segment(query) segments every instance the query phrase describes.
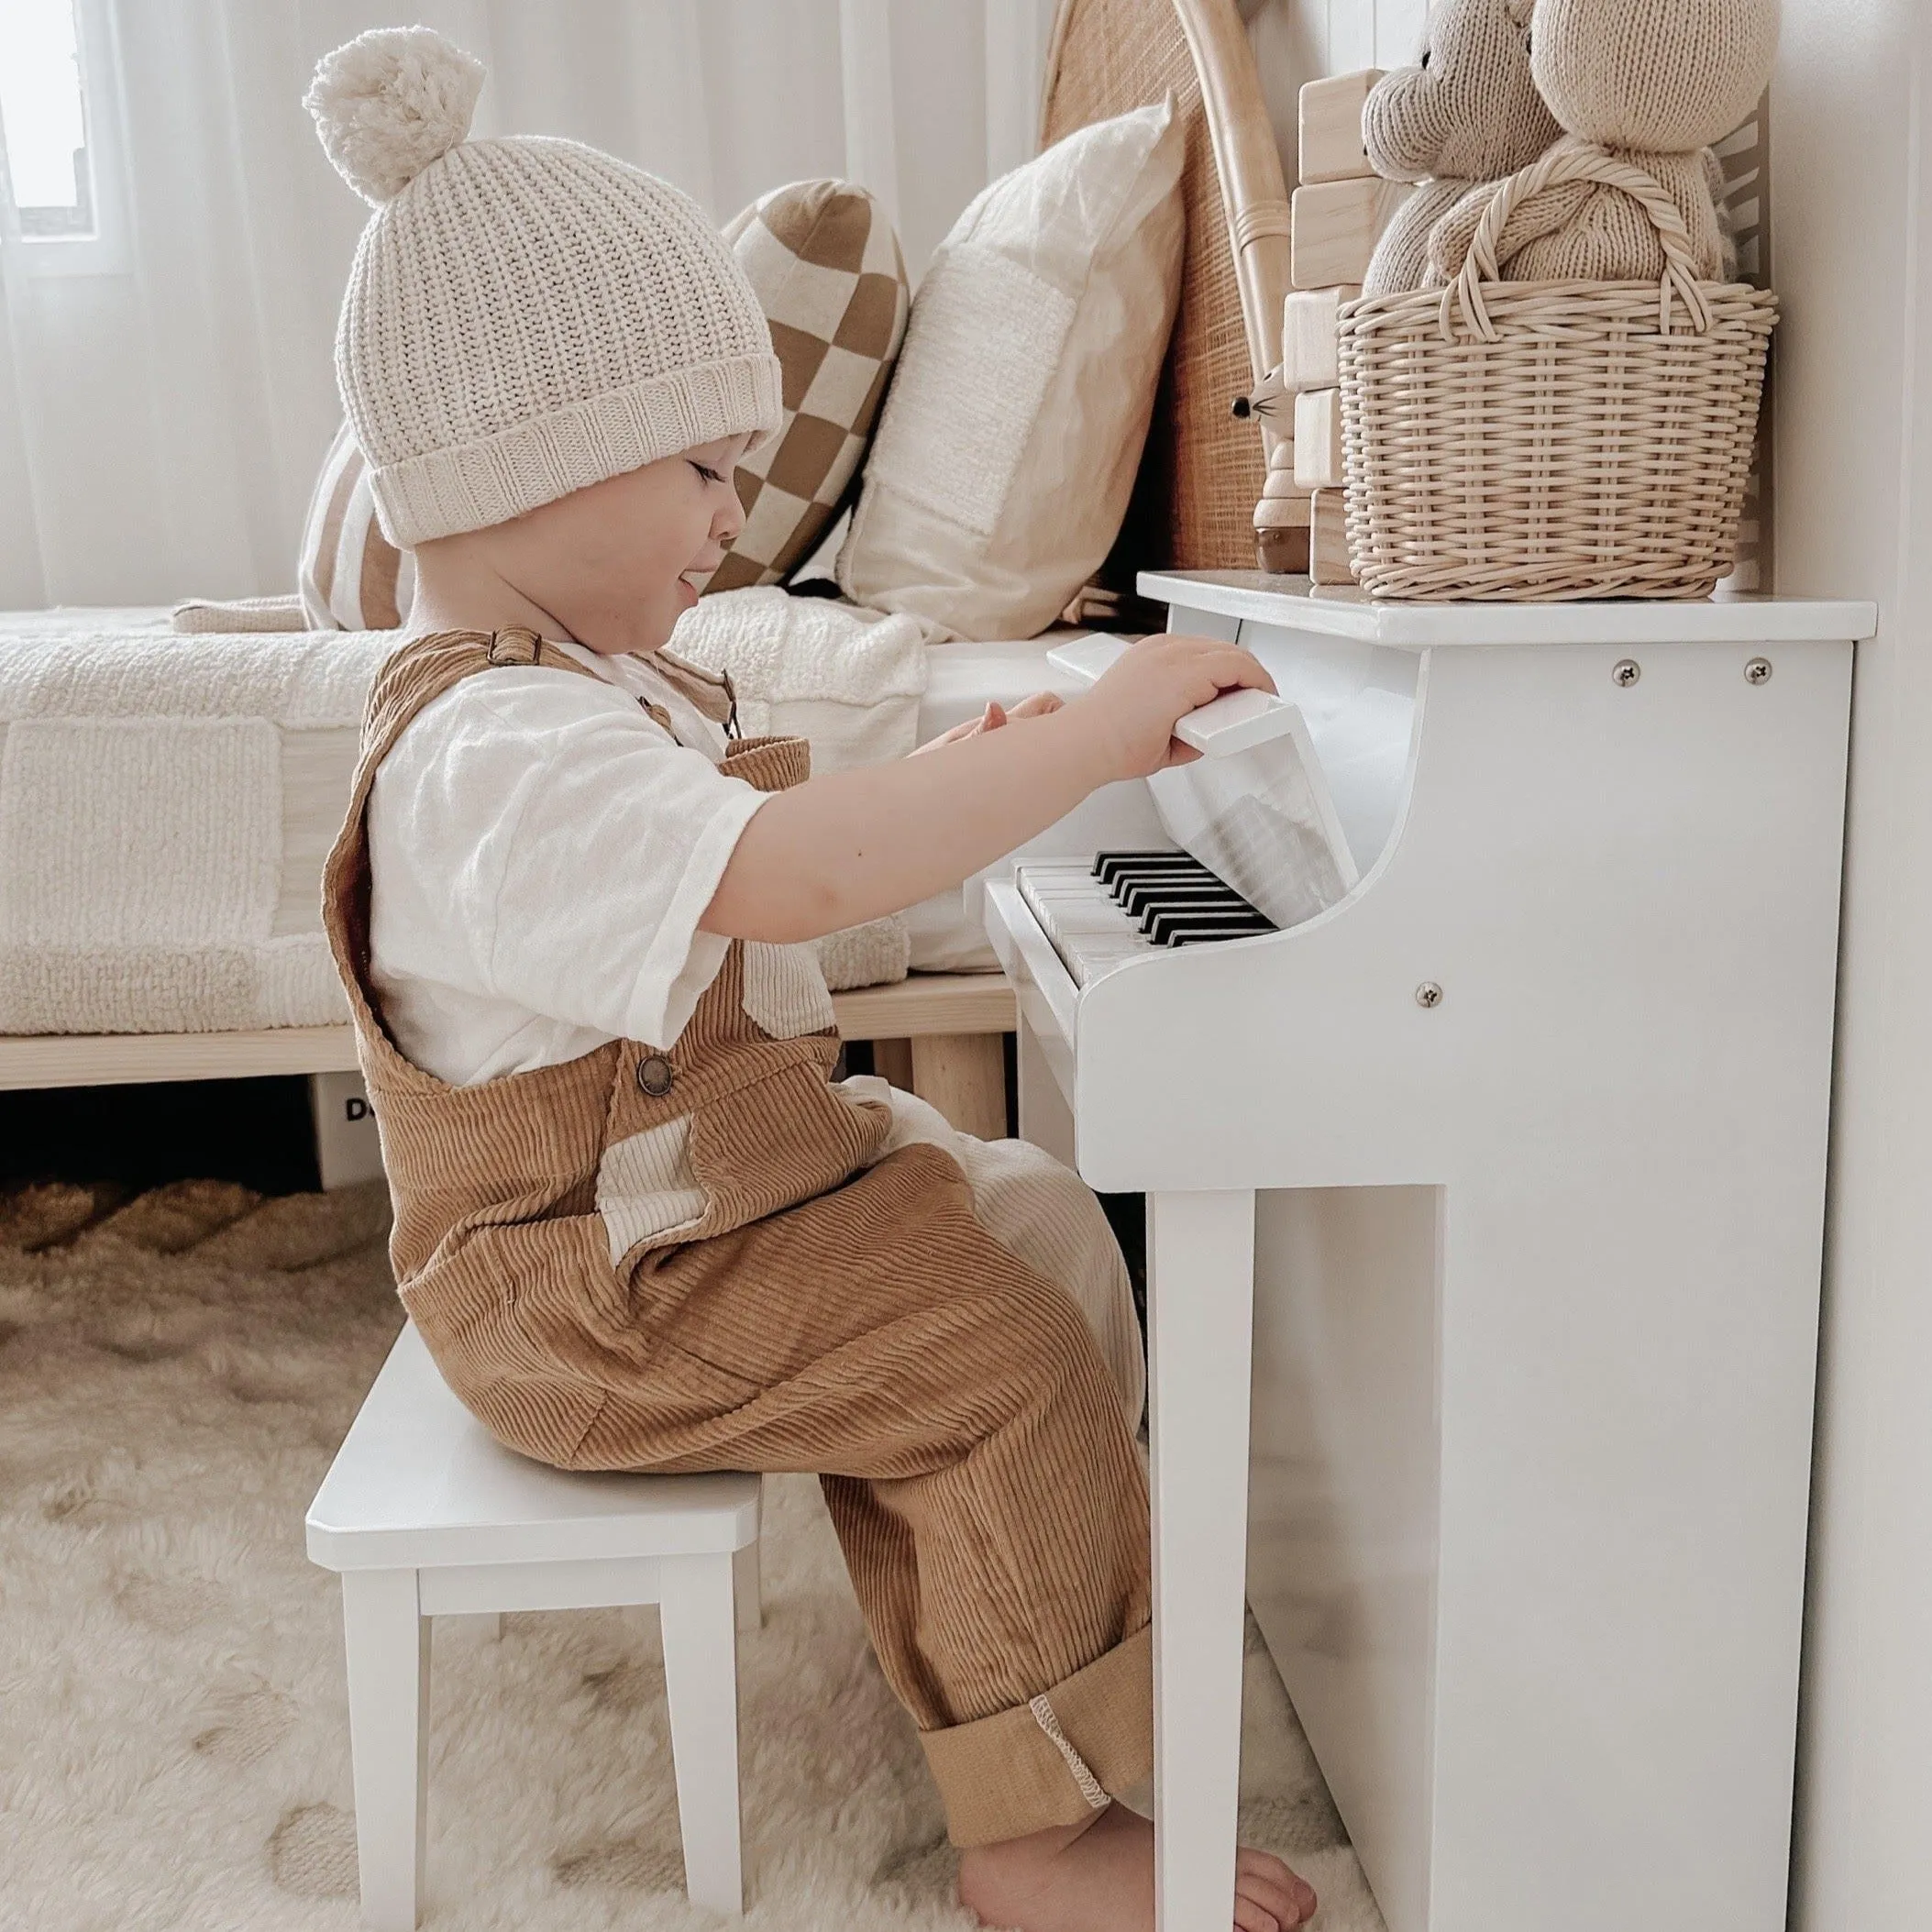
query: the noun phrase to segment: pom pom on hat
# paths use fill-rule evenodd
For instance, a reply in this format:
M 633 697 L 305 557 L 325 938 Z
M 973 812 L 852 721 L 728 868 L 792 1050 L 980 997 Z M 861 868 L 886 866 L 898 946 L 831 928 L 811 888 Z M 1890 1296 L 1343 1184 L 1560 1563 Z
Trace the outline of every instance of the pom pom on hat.
M 420 171 L 465 139 L 486 72 L 481 62 L 431 28 L 419 27 L 368 30 L 320 61 L 304 100 L 329 160 L 354 189 L 378 207 L 398 194 Z
M 766 439 L 783 423 L 782 374 L 758 295 L 702 207 L 670 183 L 576 141 L 540 136 L 468 137 L 484 68 L 437 33 L 422 27 L 370 30 L 320 61 L 305 101 L 332 163 L 373 205 L 350 270 L 336 340 L 337 381 L 384 535 L 401 547 L 508 521 L 544 502 L 703 443 L 744 434 Z

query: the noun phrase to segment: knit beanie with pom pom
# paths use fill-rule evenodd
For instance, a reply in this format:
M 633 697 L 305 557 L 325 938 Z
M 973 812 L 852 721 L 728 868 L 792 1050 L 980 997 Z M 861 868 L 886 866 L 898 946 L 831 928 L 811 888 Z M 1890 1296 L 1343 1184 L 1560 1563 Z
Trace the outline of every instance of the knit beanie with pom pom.
M 781 425 L 781 373 L 757 296 L 698 204 L 670 184 L 600 151 L 559 138 L 465 138 L 483 76 L 482 64 L 429 28 L 368 31 L 320 61 L 305 100 L 331 162 L 375 208 L 354 257 L 337 335 L 337 372 L 346 413 L 366 460 L 382 531 L 399 546 L 502 522 L 558 497 L 694 446 L 748 432 L 756 447 Z

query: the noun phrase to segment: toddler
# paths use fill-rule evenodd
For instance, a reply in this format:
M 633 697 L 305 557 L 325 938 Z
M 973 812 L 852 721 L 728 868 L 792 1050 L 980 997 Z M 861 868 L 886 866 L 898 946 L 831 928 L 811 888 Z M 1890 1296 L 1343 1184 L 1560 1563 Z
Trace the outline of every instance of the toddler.
M 503 1443 L 564 1468 L 818 1472 L 881 1666 L 917 1726 L 961 1856 L 961 1897 L 988 1922 L 1039 1932 L 1112 1932 L 1153 1924 L 1152 1827 L 1110 1796 L 1143 1781 L 1152 1764 L 1147 1490 L 1135 1442 L 1143 1373 L 1123 1266 L 1097 1204 L 1075 1176 L 1022 1143 L 979 1143 L 882 1081 L 831 1079 L 839 1043 L 812 938 L 915 903 L 998 858 L 1104 784 L 1178 757 L 1174 722 L 1226 688 L 1267 682 L 1247 654 L 1200 639 L 1148 639 L 1076 704 L 1031 700 L 897 764 L 811 779 L 801 741 L 735 737 L 729 688 L 664 648 L 742 522 L 733 466 L 781 422 L 780 373 L 756 296 L 696 204 L 657 179 L 574 142 L 465 138 L 481 68 L 425 28 L 368 33 L 323 62 L 308 100 L 333 160 L 377 207 L 358 248 L 337 333 L 337 376 L 386 534 L 416 555 L 413 619 L 371 693 L 350 809 L 325 875 L 325 920 L 349 998 L 395 1205 L 392 1253 L 403 1300 L 454 1391 Z M 1242 1851 L 1231 1924 L 1256 1932 L 1300 1925 L 1314 1895 L 1275 1859 Z

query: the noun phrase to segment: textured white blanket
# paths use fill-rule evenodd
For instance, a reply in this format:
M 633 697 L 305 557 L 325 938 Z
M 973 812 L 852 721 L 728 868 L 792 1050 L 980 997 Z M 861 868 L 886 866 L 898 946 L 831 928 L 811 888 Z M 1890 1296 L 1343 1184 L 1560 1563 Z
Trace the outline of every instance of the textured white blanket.
M 319 872 L 345 806 L 366 690 L 393 640 L 381 633 L 181 636 L 157 630 L 35 629 L 18 618 L 0 639 L 0 1031 L 17 1032 L 206 1031 L 339 1021 L 347 1014 L 319 922 Z
M 212 1031 L 337 1022 L 348 1017 L 319 922 L 320 868 L 345 810 L 365 696 L 395 634 L 326 632 L 179 636 L 166 628 L 168 616 L 114 613 L 121 627 L 87 628 L 87 613 L 11 615 L 0 623 L 0 1032 Z M 732 670 L 746 731 L 797 731 L 811 739 L 819 769 L 900 756 L 912 747 L 925 678 L 924 633 L 914 619 L 866 620 L 840 607 L 761 590 L 720 593 L 691 613 L 676 642 L 696 660 Z M 907 952 L 903 929 L 880 925 L 826 942 L 834 986 L 902 977 Z

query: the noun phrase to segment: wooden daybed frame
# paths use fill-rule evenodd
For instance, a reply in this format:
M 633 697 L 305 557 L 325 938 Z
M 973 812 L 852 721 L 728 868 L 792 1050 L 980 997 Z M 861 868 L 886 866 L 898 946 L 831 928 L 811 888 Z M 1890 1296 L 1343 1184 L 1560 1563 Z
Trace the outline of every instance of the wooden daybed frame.
M 996 1139 L 1006 1133 L 1002 1035 L 1014 1027 L 1015 998 L 1003 974 L 916 975 L 900 983 L 834 994 L 834 1005 L 844 1038 L 876 1043 L 881 1073 L 930 1101 L 961 1129 Z M 354 1029 L 345 1023 L 246 1031 L 141 1034 L 0 1035 L 0 1089 L 220 1079 L 357 1071 Z
M 1288 193 L 1250 48 L 1234 0 L 1062 0 L 1047 54 L 1041 125 L 1043 148 L 1079 127 L 1173 94 L 1187 134 L 1182 188 L 1188 219 L 1179 304 L 1134 496 L 1109 574 L 1128 591 L 1136 568 L 1241 569 L 1256 562 L 1252 516 L 1265 473 L 1265 453 L 1252 426 L 1231 416 L 1229 403 L 1279 359 L 1282 302 L 1288 286 Z M 846 1039 L 873 1043 L 879 1071 L 929 1100 L 960 1129 L 994 1138 L 1006 1132 L 1002 1036 L 1015 1026 L 1014 993 L 1001 974 L 933 974 L 834 996 L 839 1026 Z M 346 1024 L 253 1031 L 103 1035 L 0 1035 L 0 1089 L 354 1072 L 353 1030 Z

